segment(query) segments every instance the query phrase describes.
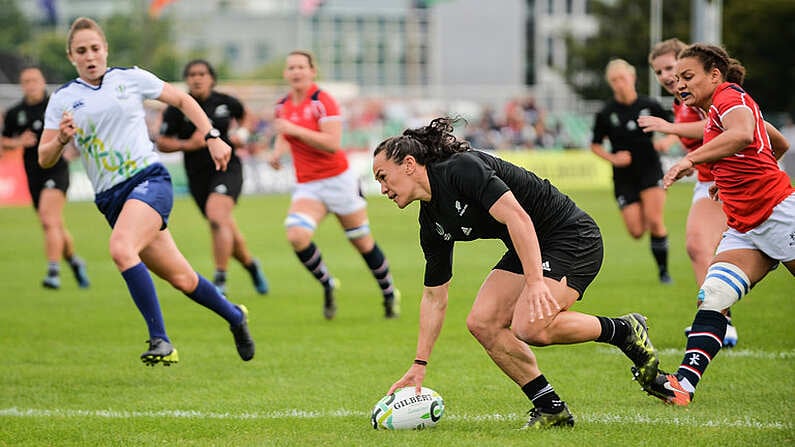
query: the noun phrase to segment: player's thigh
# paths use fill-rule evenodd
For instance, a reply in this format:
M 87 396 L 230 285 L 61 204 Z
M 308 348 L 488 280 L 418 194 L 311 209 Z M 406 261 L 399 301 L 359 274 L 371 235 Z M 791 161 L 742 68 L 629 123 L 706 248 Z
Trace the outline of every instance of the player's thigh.
M 169 230 L 167 229 L 159 232 L 156 238 L 149 243 L 141 252 L 140 255 L 142 260 L 152 273 L 165 280 L 181 290 L 188 291 L 195 290 L 197 278 L 192 267 L 184 256 L 179 250 Z
M 226 221 L 231 220 L 232 212 L 238 198 L 242 191 L 242 169 L 239 159 L 235 158 L 228 167 L 227 171 L 213 171 L 209 179 L 208 189 L 209 193 L 206 197 L 205 210 L 208 219 L 219 221 Z
M 63 191 L 55 188 L 48 188 L 41 191 L 39 198 L 38 214 L 41 221 L 44 225 L 48 225 L 59 224 L 62 220 L 63 211 L 66 201 L 66 196 Z
M 129 250 L 136 254 L 140 252 L 154 240 L 157 238 L 162 225 L 162 218 L 160 214 L 148 204 L 136 199 L 132 199 L 125 202 L 112 230 L 110 238 L 111 251 L 115 247 L 124 251 Z
M 542 333 L 555 319 L 560 312 L 557 313 L 550 318 L 540 319 L 530 322 L 530 315 L 539 310 L 531 308 L 530 303 L 523 300 L 518 300 L 514 309 L 512 320 L 512 324 L 516 332 L 529 336 Z M 567 281 L 565 277 L 558 281 L 552 278 L 545 277 L 544 281 L 553 297 L 558 304 L 560 311 L 564 311 L 570 308 L 577 300 L 580 296 L 578 291 L 568 286 Z
M 664 208 L 666 197 L 666 193 L 664 189 L 658 186 L 654 186 L 640 191 L 641 204 L 642 206 L 644 219 L 649 222 L 657 222 L 662 221 Z
M 643 213 L 640 202 L 636 202 L 625 205 L 621 209 L 621 215 L 627 230 L 633 237 L 638 238 L 642 236 L 646 228 L 646 224 L 643 215 Z
M 489 274 L 481 286 L 468 316 L 467 323 L 470 328 L 485 326 L 495 328 L 504 328 L 510 326 L 516 304 L 525 282 L 523 275 L 504 270 L 494 269 Z
M 326 206 L 319 200 L 306 197 L 297 197 L 292 200 L 287 214 L 298 214 L 306 216 L 312 219 L 317 225 L 324 219 L 328 212 Z
M 366 207 L 360 209 L 347 214 L 336 214 L 337 219 L 343 228 L 347 230 L 360 227 L 364 225 L 368 224 L 368 216 Z
M 735 265 L 743 271 L 753 285 L 760 281 L 770 270 L 773 265 L 775 265 L 775 261 L 759 250 L 743 248 L 745 249 L 735 249 L 722 251 L 715 256 L 712 263 L 725 262 Z
M 214 192 L 209 194 L 206 202 L 205 209 L 206 215 L 209 220 L 213 222 L 227 222 L 232 220 L 232 212 L 235 205 L 235 201 L 234 198 L 228 195 Z
M 693 202 L 688 214 L 686 226 L 686 236 L 688 243 L 698 243 L 702 245 L 711 247 L 713 252 L 720 240 L 723 233 L 727 229 L 726 221 L 726 217 L 719 202 L 707 198 L 703 198 Z

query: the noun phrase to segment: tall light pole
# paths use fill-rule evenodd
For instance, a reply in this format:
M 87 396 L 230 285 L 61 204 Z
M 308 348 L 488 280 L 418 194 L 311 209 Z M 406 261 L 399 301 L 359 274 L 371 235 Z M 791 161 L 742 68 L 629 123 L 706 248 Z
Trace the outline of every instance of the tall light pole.
M 650 39 L 649 44 L 649 49 L 662 40 L 662 8 L 663 0 L 650 0 L 650 16 L 649 35 Z M 649 76 L 649 96 L 653 98 L 659 98 L 661 95 L 661 89 L 653 70 L 649 66 L 648 70 Z
M 723 0 L 691 0 L 691 38 L 692 42 L 703 42 L 720 45 L 722 42 L 722 9 Z

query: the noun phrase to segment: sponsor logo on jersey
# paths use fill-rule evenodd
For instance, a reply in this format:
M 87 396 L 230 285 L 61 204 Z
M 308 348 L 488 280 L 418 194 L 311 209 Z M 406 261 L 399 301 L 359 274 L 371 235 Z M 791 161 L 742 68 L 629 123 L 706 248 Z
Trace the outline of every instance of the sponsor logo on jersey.
M 462 206 L 461 203 L 457 200 L 456 199 L 455 206 L 459 216 L 463 216 L 463 215 L 466 211 L 468 207 L 468 204 L 464 204 L 462 208 Z
M 148 193 L 148 186 L 149 181 L 147 180 L 135 187 L 133 191 L 134 193 L 144 195 Z
M 462 232 L 467 236 L 469 236 L 472 230 L 472 228 L 470 227 L 461 227 Z
M 71 111 L 74 111 L 84 106 L 85 104 L 83 100 L 82 99 L 78 99 L 73 103 L 71 107 Z
M 25 125 L 27 122 L 27 115 L 25 111 L 21 110 L 17 115 L 17 125 L 21 127 Z
M 551 269 L 549 261 L 543 261 L 542 264 L 542 270 L 545 271 L 551 271 Z

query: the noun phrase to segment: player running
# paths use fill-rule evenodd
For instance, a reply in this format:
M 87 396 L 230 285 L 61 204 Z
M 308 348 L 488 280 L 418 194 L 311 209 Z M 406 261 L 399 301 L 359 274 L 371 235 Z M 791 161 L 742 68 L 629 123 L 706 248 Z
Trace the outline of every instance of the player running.
M 700 164 L 709 163 L 728 224 L 698 294 L 701 303 L 693 321 L 684 356 L 677 371 L 671 375 L 661 372 L 645 391 L 669 404 L 685 406 L 690 403 L 706 369 L 722 348 L 727 326 L 725 314 L 732 305 L 741 299 L 781 261 L 795 277 L 795 191 L 787 174 L 779 168 L 772 147 L 787 144 L 786 140 L 772 142 L 759 107 L 750 95 L 738 85 L 727 81 L 733 72 L 746 70 L 719 46 L 694 43 L 680 52 L 676 67 L 676 91 L 685 106 L 696 106 L 708 112 L 703 145 L 688 154 L 668 170 L 663 183 L 667 187 Z

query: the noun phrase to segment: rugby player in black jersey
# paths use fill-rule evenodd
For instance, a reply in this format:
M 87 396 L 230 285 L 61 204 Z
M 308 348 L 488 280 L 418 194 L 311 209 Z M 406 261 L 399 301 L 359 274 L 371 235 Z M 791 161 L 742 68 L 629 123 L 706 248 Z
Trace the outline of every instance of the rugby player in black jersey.
M 439 335 L 445 315 L 452 272 L 454 242 L 481 239 L 500 239 L 508 249 L 483 282 L 467 319 L 467 327 L 493 360 L 522 390 L 533 403 L 525 428 L 542 428 L 574 425 L 574 416 L 541 372 L 530 347 L 596 341 L 610 343 L 620 348 L 641 372 L 637 377 L 641 382 L 653 379 L 659 361 L 648 336 L 645 317 L 636 313 L 614 318 L 592 316 L 570 310 L 599 272 L 603 257 L 602 238 L 597 224 L 568 197 L 560 192 L 549 182 L 522 168 L 471 148 L 452 134 L 454 118 L 435 118 L 428 126 L 404 131 L 402 135 L 386 139 L 374 151 L 373 171 L 383 193 L 401 209 L 419 199 L 420 243 L 426 259 L 416 359 L 404 376 L 392 385 L 388 393 L 407 385 L 421 389 L 431 351 Z
M 69 263 L 79 287 L 86 288 L 90 285 L 84 260 L 76 255 L 73 239 L 64 222 L 63 210 L 67 200 L 67 193 L 70 183 L 69 164 L 63 157 L 51 168 L 41 168 L 38 163 L 38 144 L 44 128 L 44 113 L 49 100 L 44 76 L 39 68 L 31 66 L 20 71 L 20 83 L 23 93 L 23 99 L 6 111 L 0 146 L 9 150 L 24 147 L 23 159 L 29 190 L 33 204 L 44 232 L 44 246 L 48 264 L 47 273 L 41 284 L 47 289 L 60 289 L 60 263 L 61 257 Z
M 196 204 L 208 222 L 211 230 L 214 260 L 216 265 L 213 282 L 222 294 L 226 294 L 226 284 L 229 259 L 233 257 L 246 269 L 258 294 L 267 294 L 269 286 L 259 261 L 251 254 L 233 215 L 233 210 L 242 191 L 243 171 L 241 161 L 233 149 L 226 171 L 216 170 L 205 140 L 205 136 L 196 130 L 196 126 L 176 107 L 170 106 L 164 112 L 160 135 L 157 139 L 158 149 L 163 152 L 182 151 L 185 169 L 190 192 Z M 214 68 L 206 60 L 199 59 L 188 62 L 182 72 L 191 96 L 196 100 L 210 119 L 220 138 L 234 148 L 245 145 L 245 109 L 241 102 L 232 96 L 214 90 L 217 78 Z M 229 132 L 234 123 L 239 131 Z
M 638 123 L 639 116 L 654 116 L 668 120 L 669 114 L 660 103 L 650 97 L 638 95 L 635 87 L 636 72 L 634 67 L 622 59 L 614 59 L 607 64 L 606 77 L 614 95 L 597 114 L 594 121 L 591 149 L 593 153 L 612 164 L 615 197 L 627 230 L 633 239 L 640 239 L 648 232 L 650 236 L 650 247 L 656 263 L 659 281 L 664 284 L 673 283 L 668 271 L 668 243 L 667 230 L 664 223 L 664 207 L 666 195 L 662 185 L 662 167 L 660 158 L 652 138 L 653 133 L 645 133 Z M 606 150 L 602 143 L 606 137 L 610 143 L 610 152 Z

